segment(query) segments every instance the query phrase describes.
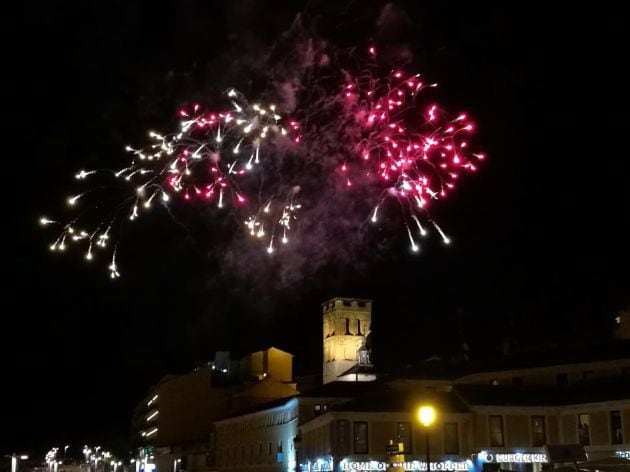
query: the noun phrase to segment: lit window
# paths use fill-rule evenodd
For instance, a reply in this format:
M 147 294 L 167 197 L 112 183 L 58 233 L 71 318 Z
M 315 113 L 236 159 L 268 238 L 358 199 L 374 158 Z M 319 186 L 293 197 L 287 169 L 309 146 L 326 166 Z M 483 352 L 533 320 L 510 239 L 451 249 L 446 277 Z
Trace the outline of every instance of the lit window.
M 622 423 L 621 411 L 616 410 L 610 412 L 610 430 L 611 444 L 623 444 L 624 442 Z
M 497 446 L 501 447 L 504 446 L 503 423 L 502 416 L 496 415 L 490 415 L 489 418 L 489 424 L 490 446 Z
M 450 422 L 448 423 L 444 423 L 444 454 L 459 454 L 458 424 L 454 422 Z
M 532 416 L 531 419 L 532 443 L 532 446 L 537 447 L 541 447 L 546 444 L 546 439 L 545 416 Z
M 368 426 L 367 422 L 354 422 L 354 436 L 353 434 L 354 442 L 354 454 L 368 454 Z
M 410 454 L 412 451 L 412 438 L 411 423 L 406 422 L 402 423 L 397 423 L 397 443 L 403 443 L 403 452 L 406 454 Z
M 319 404 L 315 404 L 314 407 L 314 412 L 315 416 L 321 414 L 321 405 Z
M 283 450 L 282 441 L 279 441 L 277 447 L 277 462 L 283 462 Z
M 578 414 L 578 439 L 580 444 L 584 446 L 590 446 L 590 419 L 588 414 Z

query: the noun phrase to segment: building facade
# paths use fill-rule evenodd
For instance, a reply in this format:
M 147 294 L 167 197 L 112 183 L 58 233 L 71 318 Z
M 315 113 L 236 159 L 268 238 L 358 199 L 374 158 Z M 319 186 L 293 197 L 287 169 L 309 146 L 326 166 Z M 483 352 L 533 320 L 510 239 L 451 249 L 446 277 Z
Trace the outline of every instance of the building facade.
M 251 471 L 270 472 L 278 470 L 286 471 L 296 469 L 296 451 L 295 440 L 298 429 L 298 399 L 294 397 L 289 399 L 283 399 L 268 403 L 262 408 L 255 408 L 241 412 L 237 415 L 214 422 L 213 467 L 217 470 L 223 470 L 236 472 Z
M 376 374 L 369 361 L 372 303 L 366 300 L 336 298 L 323 304 L 322 381 L 317 387 L 299 392 L 292 378 L 292 355 L 274 348 L 252 353 L 235 363 L 222 356 L 203 372 L 188 373 L 188 378 L 165 378 L 138 408 L 135 421 L 137 434 L 143 439 L 143 465 L 154 464 L 160 472 L 346 472 L 453 470 L 483 472 L 505 470 L 540 472 L 550 465 L 548 446 L 578 444 L 591 459 L 630 457 L 630 343 L 622 339 L 592 351 L 532 354 L 505 356 L 491 363 L 425 361 L 409 368 Z M 422 403 L 433 406 L 438 415 L 428 428 L 418 423 L 417 410 Z M 218 382 L 212 371 L 239 371 L 238 382 Z
M 292 378 L 292 355 L 276 348 L 272 347 L 265 350 L 248 354 L 238 361 L 232 361 L 226 353 L 218 353 L 215 360 L 187 374 L 166 376 L 156 385 L 136 408 L 132 423 L 132 443 L 136 451 L 137 472 L 150 472 L 154 470 L 161 472 L 206 472 L 212 469 L 214 460 L 211 436 L 214 431 L 214 422 L 228 414 L 279 399 L 290 398 L 297 393 Z

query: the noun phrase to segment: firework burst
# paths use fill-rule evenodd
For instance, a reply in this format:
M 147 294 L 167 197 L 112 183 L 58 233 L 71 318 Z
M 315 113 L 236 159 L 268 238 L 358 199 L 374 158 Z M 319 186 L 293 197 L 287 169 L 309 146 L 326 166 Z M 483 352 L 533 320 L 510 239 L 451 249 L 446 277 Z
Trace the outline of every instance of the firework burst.
M 171 199 L 214 206 L 218 210 L 231 206 L 247 233 L 270 254 L 284 247 L 295 236 L 298 219 L 339 218 L 346 215 L 335 214 L 336 199 L 350 199 L 361 203 L 350 207 L 363 214 L 362 220 L 374 224 L 385 224 L 387 214 L 398 210 L 403 216 L 403 228 L 413 253 L 420 250 L 419 240 L 434 229 L 446 245 L 451 241 L 430 215 L 429 210 L 435 202 L 451 194 L 461 176 L 475 171 L 484 154 L 472 151 L 469 140 L 476 127 L 466 114 L 450 115 L 431 99 L 429 91 L 437 85 L 426 81 L 418 74 L 409 74 L 400 69 L 381 71 L 375 66 L 376 48 L 370 47 L 371 66 L 355 74 L 341 67 L 331 76 L 328 66 L 325 79 L 294 97 L 296 120 L 284 119 L 275 106 L 248 102 L 242 94 L 232 88 L 225 93 L 226 112 L 204 112 L 198 104 L 179 111 L 179 129 L 169 134 L 149 132 L 151 143 L 143 148 L 126 147 L 132 161 L 126 167 L 111 171 L 81 170 L 74 175 L 77 180 L 89 182 L 101 178 L 116 185 L 95 185 L 67 198 L 67 204 L 81 210 L 68 224 L 41 217 L 41 225 L 58 225 L 61 229 L 49 249 L 62 252 L 70 245 L 84 247 L 86 261 L 93 261 L 95 252 L 108 252 L 110 274 L 113 279 L 120 275 L 116 259 L 118 234 L 124 221 L 135 221 L 157 204 L 168 206 Z M 100 213 L 93 225 L 84 223 L 87 213 Z M 322 205 L 326 206 L 326 212 L 313 210 Z
M 84 211 L 68 223 L 62 223 L 43 217 L 39 220 L 42 225 L 59 225 L 62 229 L 50 247 L 51 251 L 64 251 L 71 243 L 84 243 L 86 261 L 94 260 L 94 250 L 107 251 L 113 230 L 121 226 L 123 220 L 134 221 L 158 202 L 166 206 L 172 198 L 213 204 L 219 209 L 229 206 L 243 207 L 243 211 L 248 214 L 246 224 L 251 236 L 267 241 L 267 250 L 272 253 L 276 236 L 286 245 L 295 219 L 301 206 L 298 201 L 299 185 L 287 189 L 280 185 L 267 193 L 262 204 L 250 204 L 247 192 L 260 187 L 265 165 L 274 157 L 265 154 L 266 144 L 273 139 L 275 144 L 291 140 L 299 142 L 299 126 L 294 120 L 284 124 L 274 105 L 250 104 L 237 90 L 231 89 L 225 93 L 232 106 L 231 111 L 204 113 L 199 105 L 179 111 L 180 124 L 177 132 L 164 135 L 153 131 L 148 133 L 153 143 L 143 148 L 125 147 L 132 157 L 129 166 L 113 171 L 80 170 L 74 177 L 78 180 L 89 180 L 101 172 L 117 181 L 115 195 L 120 197 L 107 214 L 92 227 L 83 227 Z M 106 198 L 112 197 L 112 186 L 96 186 L 87 191 L 70 196 L 66 201 L 69 206 L 83 206 L 95 212 L 103 206 L 98 199 L 104 192 Z M 114 243 L 109 267 L 111 278 L 120 276 L 116 262 L 116 246 Z
M 372 223 L 378 223 L 381 208 L 389 198 L 399 203 L 405 216 L 406 228 L 412 251 L 418 252 L 417 236 L 425 237 L 428 232 L 425 226 L 430 225 L 436 229 L 445 244 L 449 244 L 450 240 L 428 213 L 432 203 L 448 196 L 453 190 L 462 174 L 476 171 L 479 161 L 485 158 L 484 154 L 470 151 L 469 137 L 474 132 L 475 126 L 466 114 L 462 113 L 454 117 L 450 116 L 436 103 L 426 103 L 423 92 L 438 85 L 434 83 L 426 83 L 419 74 L 409 75 L 400 70 L 394 70 L 382 78 L 375 78 L 371 73 L 356 77 L 346 74 L 346 81 L 341 92 L 343 103 L 344 115 L 353 122 L 355 143 L 353 151 L 343 156 L 338 168 L 349 190 L 357 185 L 368 188 L 376 201 L 369 216 Z M 375 54 L 374 48 L 370 48 L 370 53 Z

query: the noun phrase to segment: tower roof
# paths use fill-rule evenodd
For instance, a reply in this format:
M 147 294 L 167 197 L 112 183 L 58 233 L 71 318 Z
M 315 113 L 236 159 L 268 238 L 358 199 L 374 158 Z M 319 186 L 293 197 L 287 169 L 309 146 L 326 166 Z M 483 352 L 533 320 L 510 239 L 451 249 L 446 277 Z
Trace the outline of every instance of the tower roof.
M 370 303 L 369 304 L 373 303 L 373 301 L 368 299 L 362 299 L 350 297 L 335 297 L 331 299 L 326 301 L 321 304 L 323 306 L 327 305 L 330 303 L 334 303 L 335 301 L 348 302 L 361 302 L 366 304 Z

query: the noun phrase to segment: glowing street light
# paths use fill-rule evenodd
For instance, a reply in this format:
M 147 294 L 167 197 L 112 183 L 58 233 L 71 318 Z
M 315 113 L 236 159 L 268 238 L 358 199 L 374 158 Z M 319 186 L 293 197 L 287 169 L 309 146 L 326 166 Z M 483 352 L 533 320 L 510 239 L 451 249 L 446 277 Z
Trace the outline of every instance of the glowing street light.
M 426 454 L 427 472 L 430 472 L 430 458 L 429 435 L 429 428 L 434 422 L 436 418 L 436 411 L 432 406 L 428 405 L 422 405 L 418 410 L 418 419 L 425 428 Z
M 418 411 L 418 417 L 419 421 L 424 425 L 422 426 L 428 427 L 435 421 L 436 415 L 435 409 L 431 406 L 421 406 Z
M 11 460 L 11 472 L 17 472 L 18 460 L 26 460 L 28 459 L 28 455 L 19 455 L 14 454 L 10 455 L 6 455 L 3 457 L 10 458 Z

